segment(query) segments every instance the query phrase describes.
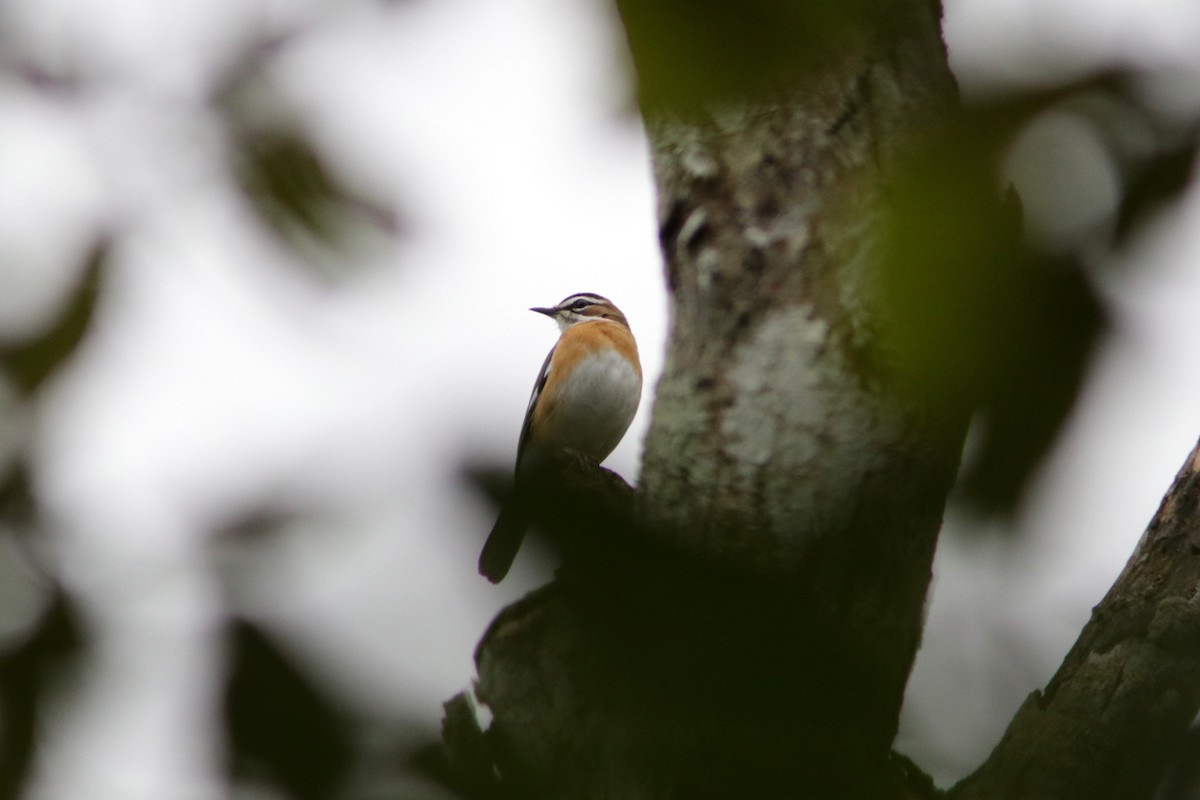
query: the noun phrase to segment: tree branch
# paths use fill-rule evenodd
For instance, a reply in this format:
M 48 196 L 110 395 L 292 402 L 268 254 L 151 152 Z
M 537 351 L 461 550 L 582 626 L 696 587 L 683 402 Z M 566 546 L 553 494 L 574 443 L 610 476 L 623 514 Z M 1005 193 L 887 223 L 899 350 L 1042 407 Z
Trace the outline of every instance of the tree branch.
M 1151 797 L 1177 740 L 1200 709 L 1200 443 L 1189 456 L 1123 572 L 1101 602 L 1050 683 L 1025 701 L 987 762 L 951 790 L 950 800 L 985 800 L 989 798 L 1052 798 L 1059 800 L 1109 798 L 1128 800 Z

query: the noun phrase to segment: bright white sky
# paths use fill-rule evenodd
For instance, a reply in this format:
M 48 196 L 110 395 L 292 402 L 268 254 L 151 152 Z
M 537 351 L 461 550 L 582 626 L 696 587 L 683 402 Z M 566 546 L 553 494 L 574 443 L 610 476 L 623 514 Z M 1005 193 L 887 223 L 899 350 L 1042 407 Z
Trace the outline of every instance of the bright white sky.
M 546 320 L 525 310 L 582 290 L 603 292 L 624 308 L 638 336 L 648 379 L 642 413 L 609 464 L 632 480 L 662 358 L 665 311 L 646 146 L 625 105 L 614 22 L 604 6 L 555 0 L 421 0 L 392 4 L 267 0 L 30 0 L 0 7 L 0 25 L 46 63 L 104 76 L 81 97 L 55 100 L 0 81 L 0 334 L 23 330 L 48 313 L 90 231 L 102 226 L 123 234 L 93 339 L 80 359 L 50 387 L 34 418 L 40 492 L 55 525 L 54 551 L 97 632 L 99 648 L 77 695 L 61 703 L 34 797 L 126 800 L 222 797 L 210 735 L 220 664 L 212 644 L 227 605 L 206 548 L 211 528 L 264 500 L 281 498 L 318 512 L 316 521 L 230 569 L 239 607 L 274 623 L 353 699 L 435 724 L 443 701 L 470 681 L 472 648 L 494 612 L 546 578 L 548 569 L 526 554 L 499 589 L 477 578 L 474 565 L 492 510 L 453 479 L 464 460 L 511 460 L 530 384 L 557 332 Z M 1123 336 L 1103 354 L 1084 405 L 1039 488 L 1039 503 L 1024 521 L 1029 545 L 1009 554 L 992 542 L 945 538 L 925 643 L 913 677 L 900 745 L 941 780 L 952 780 L 988 750 L 1023 695 L 1045 681 L 1134 544 L 1200 428 L 1200 363 L 1189 344 L 1200 340 L 1200 210 L 1193 192 L 1186 219 L 1168 223 L 1116 287 Z M 197 102 L 215 68 L 253 26 L 306 29 L 273 73 L 342 168 L 403 208 L 407 236 L 395 250 L 377 250 L 332 287 L 312 281 L 251 226 L 215 162 L 225 143 Z M 948 1 L 946 28 L 954 67 L 965 85 L 1041 77 L 1064 58 L 1079 68 L 1112 59 L 1200 68 L 1200 7 L 1193 0 Z

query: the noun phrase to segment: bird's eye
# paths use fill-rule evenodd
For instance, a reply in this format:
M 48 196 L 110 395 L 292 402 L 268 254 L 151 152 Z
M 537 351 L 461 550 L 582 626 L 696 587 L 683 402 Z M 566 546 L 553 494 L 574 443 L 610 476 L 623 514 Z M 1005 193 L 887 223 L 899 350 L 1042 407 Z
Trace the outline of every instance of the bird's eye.
M 585 308 L 589 305 L 588 301 L 580 299 L 572 303 L 570 307 L 573 310 L 577 311 L 581 310 Z

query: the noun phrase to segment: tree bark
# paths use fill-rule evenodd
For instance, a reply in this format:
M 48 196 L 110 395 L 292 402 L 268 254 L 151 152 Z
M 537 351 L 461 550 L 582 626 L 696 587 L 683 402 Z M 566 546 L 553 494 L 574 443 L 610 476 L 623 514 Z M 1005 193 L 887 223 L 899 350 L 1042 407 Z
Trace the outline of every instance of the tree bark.
M 658 390 L 636 498 L 615 484 L 579 488 L 568 479 L 554 503 L 567 514 L 542 511 L 541 520 L 566 551 L 560 580 L 501 613 L 479 646 L 477 694 L 495 716 L 487 736 L 503 789 L 514 796 L 578 798 L 888 797 L 902 794 L 889 754 L 905 683 L 918 643 L 934 545 L 961 444 L 964 421 L 937 418 L 889 385 L 886 351 L 875 338 L 879 222 L 886 184 L 915 133 L 938 121 L 957 102 L 934 7 L 922 1 L 884 3 L 871 24 L 844 34 L 777 93 L 700 118 L 650 120 L 672 315 L 667 362 Z
M 1025 701 L 987 762 L 950 791 L 950 800 L 981 800 L 1019 797 L 1034 800 L 1102 799 L 1129 800 L 1152 797 L 1178 739 L 1200 710 L 1200 531 L 1200 443 L 1186 461 L 1126 567 L 1092 616 L 1050 683 Z

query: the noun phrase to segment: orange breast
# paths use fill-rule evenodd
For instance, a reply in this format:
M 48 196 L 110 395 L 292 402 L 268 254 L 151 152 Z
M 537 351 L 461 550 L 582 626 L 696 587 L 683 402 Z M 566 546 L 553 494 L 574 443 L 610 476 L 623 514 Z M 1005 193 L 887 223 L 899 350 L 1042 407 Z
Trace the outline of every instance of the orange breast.
M 615 323 L 596 321 L 577 324 L 565 331 L 556 347 L 550 366 L 550 376 L 533 412 L 530 447 L 542 451 L 570 448 L 582 452 L 601 462 L 617 445 L 634 417 L 640 399 L 642 376 L 635 341 L 626 327 Z

